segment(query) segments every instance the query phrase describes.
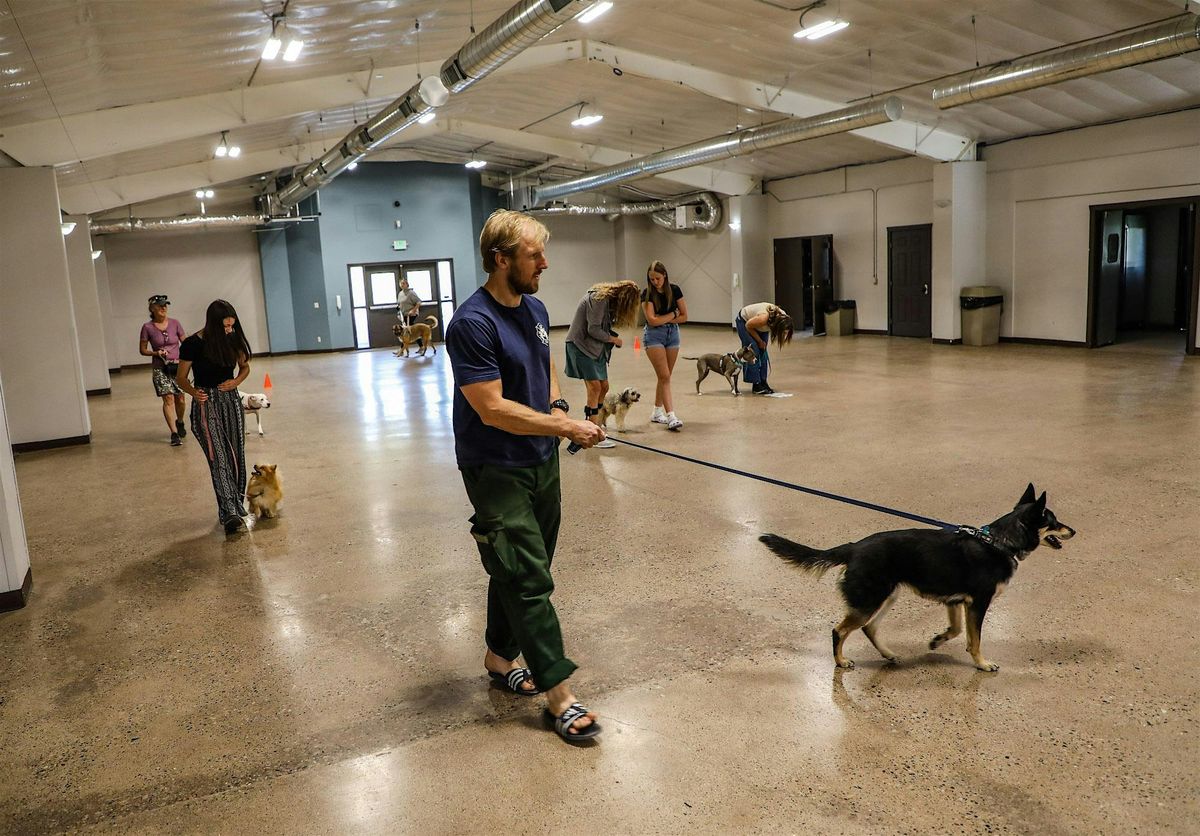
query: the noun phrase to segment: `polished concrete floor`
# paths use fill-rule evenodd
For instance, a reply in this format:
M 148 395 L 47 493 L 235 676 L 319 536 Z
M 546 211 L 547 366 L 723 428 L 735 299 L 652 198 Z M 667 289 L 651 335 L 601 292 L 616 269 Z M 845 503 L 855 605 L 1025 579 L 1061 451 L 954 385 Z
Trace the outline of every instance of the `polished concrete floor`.
M 628 447 L 563 456 L 564 524 L 556 567 L 556 595 L 580 694 L 607 726 L 598 746 L 571 748 L 542 726 L 539 702 L 490 689 L 481 664 L 485 579 L 465 523 L 470 511 L 453 461 L 447 357 L 399 360 L 386 351 L 255 360 L 252 382 L 269 372 L 275 387 L 264 438 L 247 437 L 248 458 L 279 463 L 286 493 L 280 518 L 228 539 L 219 530 L 206 469 L 196 444 L 169 448 L 146 372 L 117 375 L 111 397 L 92 398 L 93 444 L 17 457 L 36 585 L 29 607 L 0 617 L 0 832 L 75 830 L 252 833 L 1197 833 L 1200 764 L 1197 535 L 1200 360 L 1184 357 L 1178 340 L 1093 351 L 1016 345 L 975 348 L 862 336 L 799 339 L 778 358 L 771 383 L 794 398 L 732 397 L 712 375 L 697 398 L 693 363 L 680 359 L 675 387 L 681 434 L 648 423 L 654 378 L 646 357 L 627 348 L 616 352 L 612 382 L 650 394 L 630 415 L 630 440 L 954 522 L 982 524 L 1007 511 L 1032 479 L 1079 536 L 1060 551 L 1035 551 L 988 615 L 983 646 L 999 673 L 974 670 L 961 638 L 931 653 L 925 643 L 944 626 L 941 607 L 905 595 L 882 630 L 902 662 L 887 668 L 860 633 L 847 642 L 856 670 L 834 669 L 828 631 L 841 616 L 832 574 L 819 581 L 776 560 L 755 539 L 765 530 L 824 547 L 911 523 Z M 735 341 L 726 329 L 685 326 L 685 353 L 729 350 Z M 583 403 L 579 382 L 563 381 L 571 402 Z

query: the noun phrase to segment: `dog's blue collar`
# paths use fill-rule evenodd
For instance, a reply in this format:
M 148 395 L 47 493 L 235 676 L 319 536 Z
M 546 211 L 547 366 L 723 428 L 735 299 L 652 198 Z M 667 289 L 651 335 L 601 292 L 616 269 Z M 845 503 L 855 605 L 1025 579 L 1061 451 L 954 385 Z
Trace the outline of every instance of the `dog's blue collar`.
M 990 526 L 986 525 L 980 528 L 975 528 L 970 526 L 962 525 L 957 528 L 957 533 L 964 534 L 975 537 L 990 545 L 994 544 L 994 539 L 990 531 Z

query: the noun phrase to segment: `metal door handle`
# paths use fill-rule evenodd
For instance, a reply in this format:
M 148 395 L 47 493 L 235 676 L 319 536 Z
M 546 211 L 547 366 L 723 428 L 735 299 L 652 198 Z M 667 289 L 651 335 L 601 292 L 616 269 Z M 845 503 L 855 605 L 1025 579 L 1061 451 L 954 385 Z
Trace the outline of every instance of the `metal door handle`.
M 924 295 L 928 296 L 929 294 L 929 287 L 928 283 L 923 284 L 924 291 Z

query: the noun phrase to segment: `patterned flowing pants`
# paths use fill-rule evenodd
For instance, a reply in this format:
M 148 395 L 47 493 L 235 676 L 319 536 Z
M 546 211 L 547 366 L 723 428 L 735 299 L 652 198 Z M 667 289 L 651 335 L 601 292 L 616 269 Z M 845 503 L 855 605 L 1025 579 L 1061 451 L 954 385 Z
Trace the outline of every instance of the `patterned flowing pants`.
M 244 445 L 244 418 L 238 390 L 224 391 L 214 388 L 205 390 L 209 399 L 203 403 L 192 400 L 190 417 L 193 436 L 201 446 L 208 462 L 217 503 L 219 520 L 223 524 L 229 520 L 246 514 L 243 502 L 248 476 L 246 467 Z

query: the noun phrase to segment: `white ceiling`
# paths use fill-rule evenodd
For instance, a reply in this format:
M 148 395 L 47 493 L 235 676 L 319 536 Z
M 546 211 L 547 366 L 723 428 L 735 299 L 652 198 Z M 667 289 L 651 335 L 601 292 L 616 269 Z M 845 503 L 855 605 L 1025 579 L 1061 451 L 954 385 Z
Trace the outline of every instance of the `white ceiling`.
M 820 42 L 794 40 L 799 13 L 777 8 L 804 4 L 785 0 L 616 0 L 615 9 L 591 24 L 569 23 L 490 77 L 452 98 L 435 123 L 402 131 L 377 158 L 463 162 L 475 155 L 489 160 L 488 173 L 504 178 L 537 168 L 536 176 L 551 180 L 753 125 L 832 108 L 890 91 L 905 103 L 905 122 L 870 134 L 827 137 L 634 184 L 649 193 L 672 194 L 703 187 L 727 193 L 747 192 L 761 180 L 917 154 L 947 160 L 969 145 L 1200 106 L 1200 52 L 939 112 L 930 102 L 931 81 L 964 70 L 1157 21 L 1200 7 L 1175 0 L 835 0 L 812 15 L 837 13 L 852 26 Z M 55 165 L 64 209 L 72 213 L 140 210 L 146 203 L 204 187 L 219 188 L 221 201 L 242 203 L 271 176 L 312 160 L 452 54 L 477 31 L 502 14 L 513 0 L 289 0 L 286 19 L 307 45 L 295 64 L 258 60 L 276 0 L 0 0 L 0 149 L 20 165 Z M 581 101 L 591 102 L 606 114 L 601 124 L 582 130 L 568 124 Z M 238 160 L 212 158 L 221 130 L 244 151 Z

